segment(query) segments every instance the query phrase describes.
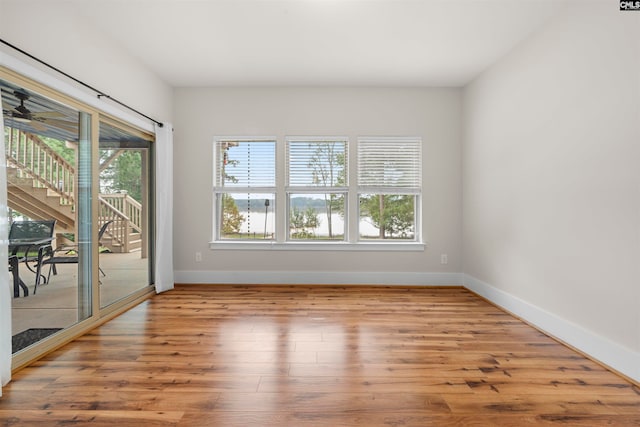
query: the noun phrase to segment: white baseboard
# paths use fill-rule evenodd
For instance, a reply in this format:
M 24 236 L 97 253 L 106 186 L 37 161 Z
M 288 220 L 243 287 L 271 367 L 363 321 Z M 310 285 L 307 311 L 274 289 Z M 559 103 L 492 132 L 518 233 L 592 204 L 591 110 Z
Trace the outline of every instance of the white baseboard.
M 483 282 L 464 273 L 463 278 L 465 287 L 526 321 L 548 334 L 566 343 L 616 371 L 640 383 L 640 353 L 634 351 L 609 340 L 565 319 Z
M 175 271 L 175 283 L 212 284 L 286 284 L 355 285 L 379 285 L 448 286 L 454 285 L 459 286 L 463 285 L 462 274 L 458 273 L 378 272 L 313 272 L 303 271 L 299 272 L 291 271 L 254 271 L 250 272 L 240 271 Z

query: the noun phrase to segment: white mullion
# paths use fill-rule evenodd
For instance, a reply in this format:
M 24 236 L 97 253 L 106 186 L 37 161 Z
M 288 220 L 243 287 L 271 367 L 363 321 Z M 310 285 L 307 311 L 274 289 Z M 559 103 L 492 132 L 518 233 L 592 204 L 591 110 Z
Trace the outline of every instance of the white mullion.
M 286 188 L 289 170 L 288 168 L 287 147 L 286 139 L 281 136 L 276 139 L 276 184 L 275 193 L 276 205 L 274 209 L 275 221 L 275 241 L 280 243 L 285 242 L 288 234 L 288 198 L 286 194 Z
M 221 187 L 217 186 L 219 187 L 214 187 L 214 192 L 219 193 L 275 193 L 277 188 L 278 187 L 235 187 L 229 186 L 225 187 Z
M 392 187 L 380 187 L 358 186 L 358 194 L 388 194 L 411 195 L 417 195 L 421 194 L 421 190 L 418 188 Z
M 287 186 L 285 190 L 288 193 L 304 193 L 313 194 L 336 193 L 340 193 L 345 194 L 349 191 L 348 187 L 331 187 L 309 186 Z
M 346 211 L 345 215 L 348 220 L 344 222 L 346 227 L 345 234 L 348 236 L 347 241 L 350 243 L 355 243 L 358 241 L 359 229 L 359 209 L 358 180 L 358 139 L 354 138 L 347 151 L 348 173 L 348 193 Z

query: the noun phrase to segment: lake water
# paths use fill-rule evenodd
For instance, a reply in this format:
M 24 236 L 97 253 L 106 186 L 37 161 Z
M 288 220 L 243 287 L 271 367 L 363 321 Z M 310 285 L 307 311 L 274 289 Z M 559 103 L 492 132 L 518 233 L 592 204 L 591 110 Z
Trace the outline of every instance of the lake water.
M 271 212 L 267 214 L 263 212 L 258 212 L 252 211 L 249 216 L 247 212 L 241 212 L 245 219 L 241 227 L 241 233 L 247 233 L 260 235 L 265 233 L 265 223 L 266 225 L 267 233 L 270 234 L 275 230 L 274 221 L 275 215 Z M 334 235 L 339 235 L 344 234 L 344 219 L 338 214 L 332 214 L 332 230 Z M 313 230 L 316 236 L 328 236 L 328 223 L 326 215 L 319 215 L 320 223 L 319 227 Z M 361 221 L 360 226 L 361 235 L 363 232 L 367 235 L 377 235 L 378 229 L 371 224 L 370 221 Z

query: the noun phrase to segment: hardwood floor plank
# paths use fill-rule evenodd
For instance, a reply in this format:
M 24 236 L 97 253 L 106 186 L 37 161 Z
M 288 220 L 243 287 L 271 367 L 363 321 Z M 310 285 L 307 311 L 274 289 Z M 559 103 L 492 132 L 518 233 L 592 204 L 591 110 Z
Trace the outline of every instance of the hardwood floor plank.
M 145 302 L 16 373 L 0 399 L 0 426 L 80 425 L 101 426 L 258 426 L 552 426 L 640 426 L 640 388 L 461 288 L 348 287 L 340 286 L 226 286 L 184 285 Z
M 260 376 L 220 376 L 216 374 L 199 374 L 191 377 L 187 376 L 179 377 L 172 373 L 153 375 L 127 375 L 126 378 L 114 375 L 100 375 L 76 377 L 62 377 L 46 386 L 47 390 L 64 389 L 80 389 L 88 391 L 109 390 L 156 391 L 185 391 L 200 392 L 229 390 L 253 392 L 258 388 Z
M 11 395 L 11 409 L 18 409 L 29 410 L 33 409 L 59 411 L 81 410 L 86 411 L 164 411 L 171 406 L 173 412 L 194 411 L 208 411 L 213 410 L 220 395 L 220 392 L 198 390 L 194 391 L 157 391 L 87 390 L 81 393 L 71 390 L 58 390 L 45 394 L 33 394 L 29 395 L 25 392 L 21 391 Z
M 430 365 L 398 364 L 365 364 L 351 363 L 347 359 L 341 364 L 322 364 L 312 365 L 292 364 L 289 375 L 293 377 L 350 377 L 356 380 L 370 377 L 387 378 L 414 378 L 471 379 L 479 381 L 488 377 L 479 368 L 471 366 Z
M 401 393 L 359 393 L 342 390 L 338 392 L 316 392 L 288 393 L 284 392 L 270 393 L 222 393 L 216 403 L 216 410 L 240 412 L 272 411 L 313 412 L 337 413 L 360 412 L 378 412 L 387 413 L 405 411 L 418 411 L 422 410 L 435 413 L 450 413 L 450 410 L 443 397 L 437 394 Z
M 467 366 L 477 367 L 482 366 L 492 367 L 500 364 L 493 355 L 487 353 L 459 352 L 442 352 L 436 351 L 428 352 L 422 351 L 418 352 L 396 351 L 355 351 L 350 353 L 349 357 L 362 363 L 373 364 L 397 364 L 450 366 L 461 363 Z M 322 364 L 329 364 L 342 363 L 345 357 L 345 352 L 339 351 L 317 351 L 317 363 Z
M 48 410 L 40 411 L 34 410 L 22 411 L 18 414 L 0 409 L 0 424 L 9 426 L 13 425 L 22 426 L 35 425 L 40 426 L 44 425 L 51 426 L 88 425 L 95 427 L 112 427 L 115 422 L 123 425 L 153 427 L 174 427 L 183 416 L 183 412 L 165 411 L 160 412 L 142 411 L 80 411 L 76 410 L 70 411 L 52 411 Z
M 440 378 L 432 379 L 420 377 L 396 378 L 370 377 L 357 382 L 348 377 L 262 377 L 258 388 L 258 392 L 276 393 L 280 392 L 293 393 L 299 393 L 310 390 L 325 393 L 339 393 L 346 390 L 350 392 L 361 393 L 409 393 L 413 392 L 429 394 L 454 393 L 458 394 L 473 393 L 473 391 L 464 380 L 444 380 Z
M 230 359 L 224 359 L 219 363 L 192 363 L 186 364 L 181 362 L 169 361 L 164 364 L 160 364 L 151 362 L 109 362 L 94 371 L 96 374 L 107 375 L 126 375 L 126 373 L 153 376 L 162 373 L 170 372 L 177 377 L 190 377 L 205 374 L 214 374 L 220 377 L 241 375 L 248 376 L 260 376 L 265 375 L 284 376 L 288 375 L 289 367 L 288 363 L 281 364 L 267 363 L 241 363 L 235 362 Z

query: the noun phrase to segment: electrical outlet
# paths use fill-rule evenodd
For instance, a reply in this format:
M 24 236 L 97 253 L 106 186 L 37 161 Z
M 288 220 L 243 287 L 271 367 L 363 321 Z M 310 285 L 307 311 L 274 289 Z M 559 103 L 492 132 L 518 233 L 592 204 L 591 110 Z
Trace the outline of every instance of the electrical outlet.
M 441 254 L 441 264 L 448 264 L 448 255 L 446 254 Z
M 195 255 L 195 261 L 197 262 L 201 262 L 202 260 L 202 253 L 200 252 L 196 252 Z

